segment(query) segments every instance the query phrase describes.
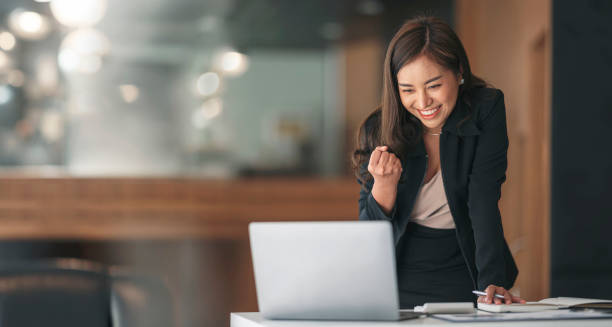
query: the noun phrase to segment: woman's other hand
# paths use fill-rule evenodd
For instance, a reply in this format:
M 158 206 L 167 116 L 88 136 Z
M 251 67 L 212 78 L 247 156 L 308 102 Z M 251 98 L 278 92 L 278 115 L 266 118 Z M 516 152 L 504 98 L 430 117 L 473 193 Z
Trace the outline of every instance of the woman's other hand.
M 493 285 L 489 285 L 485 290 L 486 296 L 479 296 L 477 302 L 480 303 L 485 303 L 491 304 L 493 303 L 498 304 L 526 303 L 526 301 L 516 296 L 512 295 L 509 291 L 504 288 L 500 286 Z M 501 299 L 494 296 L 496 294 L 504 296 L 504 299 Z
M 397 186 L 402 171 L 401 162 L 393 153 L 388 152 L 388 146 L 377 146 L 371 154 L 368 166 L 368 171 L 373 177 L 376 183 L 383 184 L 394 187 Z
M 391 212 L 396 200 L 397 187 L 402 171 L 401 161 L 392 153 L 388 152 L 388 146 L 377 146 L 371 154 L 368 166 L 368 171 L 374 179 L 374 184 L 372 190 L 372 195 L 383 211 L 387 214 Z

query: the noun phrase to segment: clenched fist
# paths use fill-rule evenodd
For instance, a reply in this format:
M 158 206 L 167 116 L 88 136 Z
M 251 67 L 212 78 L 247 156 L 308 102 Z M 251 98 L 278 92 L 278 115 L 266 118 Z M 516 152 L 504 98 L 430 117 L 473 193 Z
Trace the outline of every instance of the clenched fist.
M 397 187 L 402 171 L 401 162 L 395 155 L 389 152 L 387 146 L 378 146 L 371 154 L 368 166 L 368 170 L 375 180 L 372 189 L 372 195 L 385 214 L 390 214 L 395 204 L 396 199 Z
M 392 153 L 388 152 L 388 146 L 379 146 L 375 148 L 370 157 L 368 168 L 369 173 L 373 176 L 375 183 L 377 183 L 381 186 L 395 187 L 397 184 L 401 175 L 402 169 L 400 160 Z

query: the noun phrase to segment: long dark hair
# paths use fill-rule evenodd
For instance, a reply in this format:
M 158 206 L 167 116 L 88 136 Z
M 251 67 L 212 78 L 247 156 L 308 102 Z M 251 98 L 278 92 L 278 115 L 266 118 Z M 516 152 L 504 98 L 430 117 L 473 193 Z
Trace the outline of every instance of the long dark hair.
M 356 140 L 356 149 L 353 154 L 352 161 L 356 176 L 364 183 L 371 181 L 372 177 L 364 167 L 368 161 L 372 150 L 378 145 L 385 145 L 403 161 L 407 153 L 420 142 L 422 135 L 422 123 L 414 116 L 404 109 L 400 99 L 397 82 L 397 74 L 401 68 L 421 55 L 426 56 L 441 66 L 451 70 L 456 74 L 461 74 L 464 82 L 459 88 L 458 101 L 463 101 L 470 108 L 470 96 L 473 89 L 487 86 L 484 80 L 472 74 L 466 53 L 460 40 L 450 26 L 440 19 L 433 17 L 417 17 L 404 23 L 393 37 L 388 46 L 385 58 L 383 72 L 383 84 L 381 105 L 372 112 L 361 125 Z

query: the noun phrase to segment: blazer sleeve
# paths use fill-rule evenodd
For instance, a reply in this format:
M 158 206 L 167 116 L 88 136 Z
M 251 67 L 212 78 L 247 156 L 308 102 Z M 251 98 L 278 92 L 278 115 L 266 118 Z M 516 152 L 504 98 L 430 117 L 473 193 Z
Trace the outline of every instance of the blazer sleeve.
M 371 182 L 364 184 L 358 179 L 358 183 L 362 186 L 360 191 L 359 204 L 359 220 L 385 220 L 393 222 L 396 216 L 397 200 L 390 214 L 388 215 L 384 212 L 380 206 L 376 201 L 371 192 L 373 186 L 373 182 Z M 366 169 L 363 166 L 362 169 Z
M 498 203 L 501 196 L 501 186 L 506 177 L 508 141 L 504 100 L 503 93 L 498 90 L 492 103 L 481 107 L 481 133 L 479 137 L 468 185 L 468 205 L 475 241 L 475 262 L 478 272 L 477 286 L 482 290 L 491 284 L 508 287 L 508 280 L 505 256 L 506 243 L 505 242 Z

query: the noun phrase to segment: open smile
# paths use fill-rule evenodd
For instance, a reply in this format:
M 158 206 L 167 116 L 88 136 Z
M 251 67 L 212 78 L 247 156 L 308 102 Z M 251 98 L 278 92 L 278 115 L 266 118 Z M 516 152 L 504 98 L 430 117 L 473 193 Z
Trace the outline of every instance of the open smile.
M 425 119 L 431 119 L 435 117 L 440 111 L 442 105 L 438 105 L 438 106 L 432 109 L 424 110 L 417 110 L 421 116 L 422 117 Z

